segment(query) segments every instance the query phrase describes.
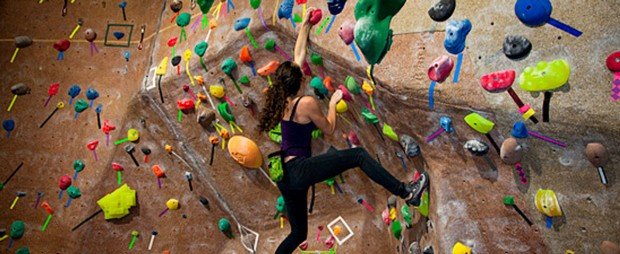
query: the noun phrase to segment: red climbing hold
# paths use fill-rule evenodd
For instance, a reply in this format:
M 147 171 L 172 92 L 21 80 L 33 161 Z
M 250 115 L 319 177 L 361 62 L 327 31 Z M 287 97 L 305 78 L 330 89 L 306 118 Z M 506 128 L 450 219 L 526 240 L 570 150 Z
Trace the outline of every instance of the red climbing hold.
M 514 70 L 504 70 L 483 75 L 480 79 L 480 83 L 483 88 L 489 92 L 496 93 L 505 91 L 510 88 L 513 83 L 515 79 L 516 74 Z

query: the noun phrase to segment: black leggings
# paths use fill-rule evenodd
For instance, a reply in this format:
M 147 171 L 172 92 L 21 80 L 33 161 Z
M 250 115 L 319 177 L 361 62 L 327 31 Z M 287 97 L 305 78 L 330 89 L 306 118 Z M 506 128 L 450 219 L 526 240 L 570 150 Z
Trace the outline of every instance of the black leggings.
M 308 230 L 307 197 L 308 188 L 314 184 L 336 176 L 351 168 L 360 167 L 364 173 L 374 181 L 382 186 L 395 195 L 405 198 L 408 194 L 405 189 L 405 185 L 394 177 L 386 170 L 374 159 L 370 156 L 366 150 L 360 147 L 345 150 L 330 152 L 310 158 L 296 158 L 290 161 L 285 164 L 284 178 L 277 184 L 284 198 L 291 228 L 291 232 L 276 250 L 276 254 L 291 254 L 301 243 L 307 239 Z

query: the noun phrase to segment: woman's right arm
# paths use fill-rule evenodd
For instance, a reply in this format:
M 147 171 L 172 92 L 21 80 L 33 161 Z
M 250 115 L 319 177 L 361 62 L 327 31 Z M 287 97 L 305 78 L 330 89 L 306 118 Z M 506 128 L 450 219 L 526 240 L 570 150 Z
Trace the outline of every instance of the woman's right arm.
M 327 135 L 332 135 L 336 128 L 336 105 L 342 98 L 342 91 L 336 90 L 332 96 L 329 103 L 329 107 L 327 117 L 324 116 L 322 111 L 317 100 L 311 97 L 306 101 L 305 107 L 309 110 L 308 114 L 311 121 Z

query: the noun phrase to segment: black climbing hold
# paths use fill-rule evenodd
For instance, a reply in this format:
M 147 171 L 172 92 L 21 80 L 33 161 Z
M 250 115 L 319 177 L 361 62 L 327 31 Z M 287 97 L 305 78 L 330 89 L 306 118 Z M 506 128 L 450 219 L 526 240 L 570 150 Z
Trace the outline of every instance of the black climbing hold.
M 174 0 L 176 1 L 174 1 L 170 4 L 170 8 L 173 12 L 177 13 L 178 12 L 182 9 L 183 5 L 182 1 Z
M 428 13 L 431 18 L 432 19 L 437 22 L 442 22 L 447 20 L 450 18 L 454 11 L 456 6 L 456 1 L 454 0 L 440 0 L 428 10 Z
M 200 196 L 200 199 L 199 199 L 202 205 L 208 208 L 209 204 L 209 201 L 204 197 Z
M 514 60 L 518 60 L 526 58 L 529 54 L 532 48 L 531 42 L 527 38 L 523 36 L 516 36 L 510 35 L 505 38 L 503 45 L 503 51 L 506 56 L 510 59 Z
M 147 147 L 142 147 L 141 149 L 142 153 L 146 155 L 150 155 L 151 153 L 151 149 Z
M 117 32 L 119 31 L 115 32 L 114 31 L 113 36 L 118 40 L 119 40 L 123 38 L 125 34 L 122 32 Z
M 171 61 L 172 65 L 176 67 L 181 61 L 181 56 L 176 56 L 174 57 L 173 57 Z

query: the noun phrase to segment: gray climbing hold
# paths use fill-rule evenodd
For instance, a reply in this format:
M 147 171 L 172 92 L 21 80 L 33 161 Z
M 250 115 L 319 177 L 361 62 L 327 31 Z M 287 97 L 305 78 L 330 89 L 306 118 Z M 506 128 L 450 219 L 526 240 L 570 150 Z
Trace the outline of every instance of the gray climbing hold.
M 481 141 L 473 139 L 474 140 L 469 140 L 465 143 L 464 148 L 474 155 L 477 156 L 482 156 L 486 155 L 489 151 L 489 146 L 485 143 Z
M 22 83 L 19 83 L 11 87 L 11 92 L 15 95 L 19 95 L 19 96 L 27 94 L 30 94 L 31 89 L 29 87 Z
M 450 18 L 454 11 L 456 6 L 456 1 L 454 0 L 440 0 L 428 10 L 428 13 L 431 18 L 432 19 L 437 22 L 442 22 L 447 20 Z
M 414 157 L 420 154 L 420 148 L 419 146 L 411 136 L 405 135 L 401 135 L 400 138 L 400 143 L 401 145 L 404 149 L 408 157 Z
M 506 56 L 510 59 L 514 60 L 518 60 L 526 58 L 529 54 L 532 48 L 531 42 L 524 36 L 520 36 L 508 35 L 505 39 L 503 45 L 503 51 Z
M 18 48 L 25 48 L 31 45 L 32 45 L 33 41 L 30 37 L 26 36 L 18 36 L 14 38 L 15 42 L 15 46 Z

